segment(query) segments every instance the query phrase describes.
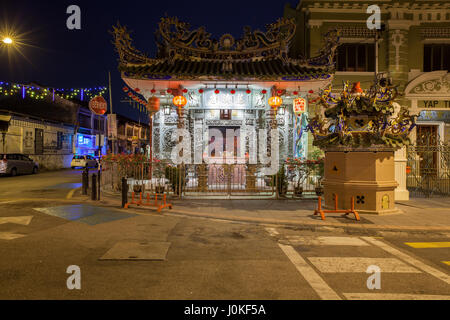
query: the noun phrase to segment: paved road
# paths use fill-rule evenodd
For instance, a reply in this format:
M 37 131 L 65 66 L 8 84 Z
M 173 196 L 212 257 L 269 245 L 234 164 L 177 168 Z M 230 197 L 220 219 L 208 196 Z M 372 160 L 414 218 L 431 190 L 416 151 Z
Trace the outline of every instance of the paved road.
M 40 175 L 0 179 L 0 199 L 17 196 L 10 189 L 21 188 L 23 193 L 13 202 L 0 201 L 0 299 L 272 299 L 450 299 L 450 266 L 444 262 L 450 261 L 450 235 L 443 233 L 352 231 L 344 228 L 327 228 L 266 226 L 188 217 L 160 215 L 154 213 L 136 214 L 114 208 L 94 207 L 84 201 L 78 202 L 65 200 L 67 194 L 79 179 L 79 172 L 65 171 L 57 173 L 45 173 Z M 82 290 L 67 290 L 67 266 L 80 266 Z M 372 265 L 381 268 L 381 290 L 367 289 L 367 268 Z M 160 257 L 161 261 L 141 260 L 152 255 Z

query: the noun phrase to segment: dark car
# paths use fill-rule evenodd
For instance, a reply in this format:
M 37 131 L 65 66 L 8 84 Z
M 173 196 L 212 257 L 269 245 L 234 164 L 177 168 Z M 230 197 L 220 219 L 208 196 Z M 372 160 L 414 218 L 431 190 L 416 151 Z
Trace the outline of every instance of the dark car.
M 14 176 L 21 174 L 36 174 L 39 169 L 38 163 L 34 161 L 27 156 L 22 154 L 0 154 L 0 174 L 8 174 Z

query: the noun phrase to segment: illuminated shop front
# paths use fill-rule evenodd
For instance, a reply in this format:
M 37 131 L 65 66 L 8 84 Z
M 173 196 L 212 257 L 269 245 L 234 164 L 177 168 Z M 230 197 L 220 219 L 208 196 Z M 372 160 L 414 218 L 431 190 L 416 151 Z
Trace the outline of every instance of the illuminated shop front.
M 96 136 L 79 133 L 77 134 L 76 145 L 76 155 L 86 155 L 97 156 L 98 154 L 98 146 L 96 146 Z M 106 154 L 106 146 L 102 147 L 102 154 Z

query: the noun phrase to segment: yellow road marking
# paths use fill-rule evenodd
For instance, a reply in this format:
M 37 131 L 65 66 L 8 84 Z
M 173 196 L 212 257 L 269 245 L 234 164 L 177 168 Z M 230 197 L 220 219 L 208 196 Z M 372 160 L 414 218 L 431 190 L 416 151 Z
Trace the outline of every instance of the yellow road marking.
M 407 245 L 413 248 L 450 248 L 450 242 L 418 242 L 414 243 L 404 243 Z
M 74 194 L 78 189 L 82 189 L 80 188 L 77 188 L 73 189 L 67 194 L 66 199 L 69 200 L 73 197 Z

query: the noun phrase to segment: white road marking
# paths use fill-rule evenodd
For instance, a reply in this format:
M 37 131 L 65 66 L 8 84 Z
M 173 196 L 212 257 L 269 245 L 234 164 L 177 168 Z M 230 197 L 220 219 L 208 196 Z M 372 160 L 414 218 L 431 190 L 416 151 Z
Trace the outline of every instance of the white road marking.
M 384 242 L 378 240 L 371 237 L 361 237 L 370 243 L 379 247 L 389 253 L 401 259 L 406 262 L 407 262 L 421 270 L 449 284 L 450 284 L 450 276 L 432 267 L 427 265 L 411 256 L 400 251 L 390 246 Z
M 287 239 L 293 244 L 324 246 L 370 246 L 368 243 L 356 237 L 326 237 L 322 236 L 318 237 L 296 236 L 287 236 Z
M 281 244 L 279 244 L 280 247 L 296 268 L 314 290 L 318 294 L 321 299 L 326 300 L 342 300 L 337 293 L 330 288 L 327 284 L 301 256 L 293 247 Z
M 343 293 L 346 299 L 351 300 L 450 300 L 450 296 L 442 295 L 433 295 L 411 294 L 400 294 L 378 293 Z
M 365 273 L 368 267 L 372 265 L 375 265 L 379 267 L 383 273 L 420 273 L 422 272 L 395 258 L 373 258 L 351 257 L 309 257 L 308 259 L 321 273 Z
M 275 236 L 279 235 L 279 232 L 274 228 L 266 228 L 266 230 L 269 234 L 271 236 Z
M 10 233 L 12 232 L 0 232 L 0 240 L 13 240 L 25 237 L 25 235 Z
M 14 224 L 25 225 L 26 226 L 30 224 L 33 217 L 34 216 L 23 216 L 21 217 L 1 217 L 0 220 L 0 225 L 3 224 L 7 224 L 9 223 Z

